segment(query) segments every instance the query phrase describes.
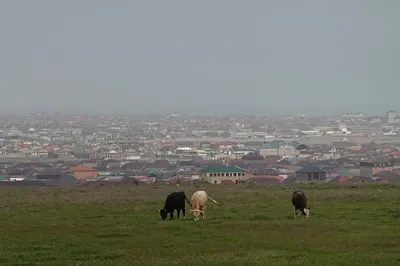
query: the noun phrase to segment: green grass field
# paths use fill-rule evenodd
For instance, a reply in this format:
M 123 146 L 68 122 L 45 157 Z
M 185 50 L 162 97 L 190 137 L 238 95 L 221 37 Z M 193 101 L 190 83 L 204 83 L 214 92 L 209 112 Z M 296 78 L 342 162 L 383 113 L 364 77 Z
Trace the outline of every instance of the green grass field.
M 144 186 L 61 189 L 0 189 L 1 218 L 0 223 L 0 265 L 72 265 L 77 262 L 81 265 L 292 265 L 400 265 L 400 187 L 392 185 L 350 187 L 326 185 L 303 185 L 267 186 L 245 185 L 230 186 L 226 185 L 176 186 L 148 187 Z M 210 196 L 224 203 L 219 206 L 207 201 L 206 220 L 193 222 L 187 205 L 187 220 L 161 221 L 158 211 L 163 205 L 165 198 L 170 192 L 184 190 L 189 198 L 194 191 L 205 189 Z M 307 194 L 309 203 L 312 207 L 310 219 L 294 219 L 291 203 L 292 190 L 301 188 Z

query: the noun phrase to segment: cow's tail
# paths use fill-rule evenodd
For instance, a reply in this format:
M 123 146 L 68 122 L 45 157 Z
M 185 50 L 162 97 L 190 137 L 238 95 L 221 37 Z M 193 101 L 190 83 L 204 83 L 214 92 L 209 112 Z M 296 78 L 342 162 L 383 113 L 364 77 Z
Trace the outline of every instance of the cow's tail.
M 215 200 L 209 196 L 207 194 L 208 199 L 209 199 L 215 203 L 215 204 L 220 205 L 220 203 L 219 203 Z
M 190 206 L 191 208 L 192 206 L 192 204 L 191 203 L 186 196 L 186 195 L 185 193 L 185 198 L 187 202 Z

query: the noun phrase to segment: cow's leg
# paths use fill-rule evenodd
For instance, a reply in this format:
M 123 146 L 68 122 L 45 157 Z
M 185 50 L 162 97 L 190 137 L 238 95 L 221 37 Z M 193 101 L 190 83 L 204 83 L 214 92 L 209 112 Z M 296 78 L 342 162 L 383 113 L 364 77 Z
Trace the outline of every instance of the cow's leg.
M 182 214 L 184 220 L 185 218 L 185 208 L 182 208 Z
M 179 219 L 180 215 L 180 211 L 182 210 L 178 209 L 177 210 L 177 219 Z
M 170 213 L 170 220 L 173 220 L 174 219 L 173 214 L 175 210 L 172 210 Z
M 201 214 L 203 220 L 204 218 L 205 220 L 205 211 L 206 207 L 204 207 L 206 206 L 202 207 L 201 211 L 202 210 Z
M 294 215 L 296 219 L 298 216 L 298 211 L 294 206 Z

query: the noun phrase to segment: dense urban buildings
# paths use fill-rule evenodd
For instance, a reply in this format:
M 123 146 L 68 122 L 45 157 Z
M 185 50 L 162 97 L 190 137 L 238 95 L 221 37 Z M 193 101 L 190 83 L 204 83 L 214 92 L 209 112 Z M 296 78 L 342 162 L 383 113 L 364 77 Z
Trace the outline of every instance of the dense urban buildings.
M 214 184 L 234 184 L 248 182 L 263 184 L 286 182 L 400 182 L 400 122 L 395 111 L 391 110 L 381 116 L 368 116 L 358 113 L 345 113 L 337 117 L 284 116 L 280 117 L 244 115 L 240 116 L 187 116 L 176 114 L 153 116 L 109 116 L 69 115 L 42 113 L 0 116 L 0 186 L 102 186 L 112 184 L 131 184 L 135 185 L 158 184 L 172 184 L 186 182 L 208 182 Z

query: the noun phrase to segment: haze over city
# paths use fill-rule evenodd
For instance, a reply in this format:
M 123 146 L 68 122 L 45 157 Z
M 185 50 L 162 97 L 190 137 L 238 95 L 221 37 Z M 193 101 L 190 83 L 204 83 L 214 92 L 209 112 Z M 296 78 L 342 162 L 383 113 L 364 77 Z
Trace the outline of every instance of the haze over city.
M 400 93 L 399 61 L 400 32 L 399 1 L 345 0 L 329 1 L 314 0 L 304 1 L 121 1 L 60 1 L 39 0 L 35 1 L 5 1 L 0 4 L 0 29 L 2 33 L 0 73 L 1 89 L 0 112 L 14 112 L 57 111 L 66 112 L 139 114 L 165 112 L 178 112 L 188 114 L 286 114 L 327 115 L 358 111 L 368 114 L 381 114 L 396 106 Z
M 175 0 L 63 0 L 10 1 L 0 1 L 0 215 L 0 265 L 138 265 L 142 266 L 189 265 L 393 265 L 400 261 L 399 247 L 400 187 L 400 52 L 400 1 L 390 0 L 205 0 L 201 1 Z

